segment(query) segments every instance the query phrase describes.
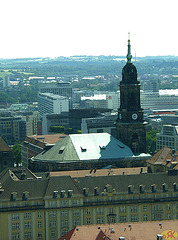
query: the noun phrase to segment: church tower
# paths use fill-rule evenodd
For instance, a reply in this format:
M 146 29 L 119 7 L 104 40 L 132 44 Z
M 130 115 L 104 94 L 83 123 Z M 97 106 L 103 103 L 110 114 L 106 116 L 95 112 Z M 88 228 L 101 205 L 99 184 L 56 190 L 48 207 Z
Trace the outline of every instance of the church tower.
M 132 57 L 131 52 L 130 37 L 129 35 L 128 42 L 128 47 L 127 62 L 122 71 L 122 80 L 120 83 L 120 107 L 118 110 L 118 116 L 116 124 L 117 132 L 117 138 L 125 144 L 130 147 L 133 153 L 142 153 L 146 152 L 146 131 L 145 126 L 146 124 L 143 119 L 143 110 L 140 103 L 140 83 L 137 79 L 137 70 L 131 61 Z

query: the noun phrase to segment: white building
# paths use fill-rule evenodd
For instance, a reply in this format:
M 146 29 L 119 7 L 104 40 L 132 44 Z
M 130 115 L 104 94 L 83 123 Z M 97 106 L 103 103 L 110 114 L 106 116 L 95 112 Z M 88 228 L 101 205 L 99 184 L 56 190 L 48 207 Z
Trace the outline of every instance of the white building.
M 160 133 L 157 133 L 156 138 L 157 150 L 159 150 L 165 146 L 169 146 L 168 147 L 177 151 L 178 151 L 178 126 L 168 125 L 163 125 L 162 129 Z
M 72 88 L 70 83 L 66 82 L 58 82 L 60 83 L 51 84 L 53 83 L 44 84 L 40 86 L 39 91 L 41 93 L 50 93 L 61 96 L 67 97 L 69 100 L 69 106 L 71 110 L 72 106 Z
M 45 114 L 60 114 L 62 112 L 68 112 L 69 110 L 69 99 L 66 97 L 61 96 L 50 93 L 39 93 L 38 96 L 38 102 L 39 112 L 41 117 Z

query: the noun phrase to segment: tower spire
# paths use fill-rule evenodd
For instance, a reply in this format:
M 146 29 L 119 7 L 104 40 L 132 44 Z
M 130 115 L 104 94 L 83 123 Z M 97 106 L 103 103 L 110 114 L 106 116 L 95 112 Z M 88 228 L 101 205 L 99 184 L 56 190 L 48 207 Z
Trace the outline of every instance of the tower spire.
M 130 38 L 130 31 L 128 34 L 128 50 L 127 59 L 127 63 L 131 63 L 132 55 L 131 56 L 131 51 Z

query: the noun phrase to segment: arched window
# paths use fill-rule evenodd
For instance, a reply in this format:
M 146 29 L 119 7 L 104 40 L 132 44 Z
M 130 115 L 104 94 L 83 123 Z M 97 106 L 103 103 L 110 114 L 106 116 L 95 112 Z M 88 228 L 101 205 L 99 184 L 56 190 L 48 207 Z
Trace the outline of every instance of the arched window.
M 135 132 L 132 136 L 132 141 L 134 142 L 138 141 L 138 134 L 136 133 Z

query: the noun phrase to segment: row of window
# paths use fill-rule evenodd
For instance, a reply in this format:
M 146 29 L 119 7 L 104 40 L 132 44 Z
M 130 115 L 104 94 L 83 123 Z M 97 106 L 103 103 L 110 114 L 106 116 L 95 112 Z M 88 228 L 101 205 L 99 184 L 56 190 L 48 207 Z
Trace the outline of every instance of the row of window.
M 25 232 L 24 235 L 24 239 L 32 239 L 32 232 Z M 15 240 L 20 239 L 20 233 L 16 232 L 18 233 L 13 233 L 12 236 L 12 240 Z M 37 234 L 38 239 L 39 238 L 42 238 L 43 236 L 42 232 L 40 230 Z
M 18 222 L 14 222 L 16 223 L 12 223 L 12 230 L 16 230 L 20 229 L 20 223 Z M 24 225 L 24 229 L 31 229 L 32 227 L 32 222 L 25 222 Z M 40 221 L 39 220 L 37 224 L 38 228 L 42 228 L 42 222 Z
M 12 214 L 12 220 L 19 220 L 20 218 L 19 214 Z M 31 219 L 31 214 L 29 211 L 28 213 L 24 213 L 24 219 Z M 38 212 L 37 215 L 38 218 L 42 218 L 42 213 L 40 212 Z

